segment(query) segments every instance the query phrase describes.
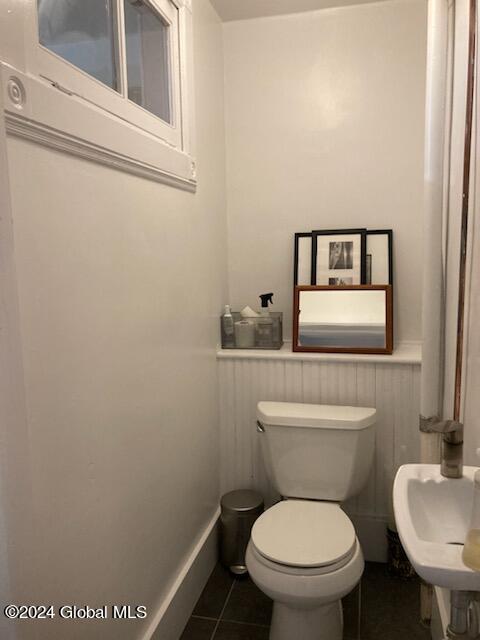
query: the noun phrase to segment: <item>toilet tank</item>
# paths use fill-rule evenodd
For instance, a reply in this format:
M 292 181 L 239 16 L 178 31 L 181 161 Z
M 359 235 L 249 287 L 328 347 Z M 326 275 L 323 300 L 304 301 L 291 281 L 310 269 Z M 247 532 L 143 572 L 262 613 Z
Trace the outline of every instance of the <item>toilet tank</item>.
M 374 446 L 374 427 L 376 420 L 376 410 L 372 408 L 261 401 L 257 406 L 257 423 L 263 456 L 267 472 L 274 487 L 284 497 L 322 500 L 340 502 L 359 493 L 367 481 L 373 460 Z

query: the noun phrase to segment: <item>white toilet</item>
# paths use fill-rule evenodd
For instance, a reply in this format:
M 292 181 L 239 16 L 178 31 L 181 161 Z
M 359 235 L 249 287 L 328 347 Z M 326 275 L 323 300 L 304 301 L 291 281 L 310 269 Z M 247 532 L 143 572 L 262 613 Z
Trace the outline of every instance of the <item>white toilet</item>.
M 258 428 L 265 465 L 272 484 L 284 499 L 264 512 L 254 524 L 246 556 L 246 564 L 251 577 L 260 589 L 274 601 L 270 640 L 340 640 L 343 636 L 343 621 L 341 599 L 353 589 L 360 580 L 364 566 L 363 555 L 352 523 L 340 506 L 341 502 L 359 493 L 368 478 L 374 451 L 374 425 L 376 421 L 376 410 L 371 408 L 348 407 L 275 402 L 259 402 L 257 409 Z

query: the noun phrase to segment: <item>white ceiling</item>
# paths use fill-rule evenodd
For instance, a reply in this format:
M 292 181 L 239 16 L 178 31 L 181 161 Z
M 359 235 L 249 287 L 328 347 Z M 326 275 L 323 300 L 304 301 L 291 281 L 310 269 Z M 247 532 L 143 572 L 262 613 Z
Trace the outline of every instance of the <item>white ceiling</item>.
M 364 4 L 374 0 L 211 0 L 212 4 L 223 21 L 228 21 L 262 17 L 263 16 L 269 16 L 302 12 L 334 7 L 338 7 L 355 4 Z

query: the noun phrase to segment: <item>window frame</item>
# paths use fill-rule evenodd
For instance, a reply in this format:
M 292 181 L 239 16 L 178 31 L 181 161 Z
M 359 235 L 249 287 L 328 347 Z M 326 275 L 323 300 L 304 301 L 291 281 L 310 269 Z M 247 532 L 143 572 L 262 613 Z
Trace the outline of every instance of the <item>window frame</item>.
M 179 97 L 180 93 L 179 82 L 180 78 L 179 51 L 179 17 L 177 7 L 169 0 L 143 0 L 143 4 L 150 8 L 155 15 L 167 23 L 169 28 L 168 51 L 168 97 L 170 121 L 165 121 L 160 116 L 153 114 L 171 127 L 175 128 L 179 118 L 180 104 Z M 120 0 L 122 15 L 122 25 L 119 29 L 124 37 L 121 42 L 119 56 L 122 60 L 121 69 L 123 92 L 124 97 L 144 111 L 152 115 L 150 111 L 129 98 L 128 61 L 128 52 L 125 10 L 125 0 Z
M 169 81 L 170 85 L 172 114 L 172 124 L 165 122 L 139 105 L 129 100 L 128 96 L 125 24 L 123 0 L 111 0 L 113 11 L 113 32 L 119 39 L 115 48 L 116 54 L 117 79 L 119 86 L 118 90 L 111 88 L 78 67 L 51 51 L 40 43 L 38 27 L 38 12 L 35 12 L 33 23 L 34 32 L 29 40 L 33 43 L 29 67 L 35 74 L 90 102 L 120 118 L 135 125 L 177 147 L 181 145 L 180 98 L 179 24 L 178 9 L 172 0 L 142 0 L 146 6 L 163 18 L 169 25 L 169 40 L 171 72 Z
M 193 21 L 191 0 L 143 0 L 165 19 L 164 2 L 173 4 L 178 17 L 178 28 L 169 31 L 177 33 L 171 47 L 173 66 L 171 82 L 173 126 L 129 99 L 124 74 L 121 83 L 125 96 L 117 92 L 39 44 L 37 0 L 26 0 L 21 3 L 8 0 L 0 10 L 0 61 L 7 127 L 7 132 L 76 155 L 192 191 L 196 189 L 195 132 L 193 78 Z M 11 93 L 11 82 L 20 86 L 21 99 L 17 100 Z M 124 52 L 118 52 L 126 68 L 125 35 L 119 40 Z M 123 16 L 123 0 L 115 0 L 117 6 Z M 1 38 L 9 44 L 2 49 Z

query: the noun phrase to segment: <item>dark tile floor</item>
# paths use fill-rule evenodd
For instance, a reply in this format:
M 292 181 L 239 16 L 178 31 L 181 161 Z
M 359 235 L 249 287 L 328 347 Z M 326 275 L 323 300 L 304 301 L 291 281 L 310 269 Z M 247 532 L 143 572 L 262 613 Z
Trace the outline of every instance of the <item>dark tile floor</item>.
M 389 576 L 385 564 L 367 563 L 361 584 L 343 600 L 345 629 L 344 640 L 429 640 L 431 633 L 420 624 L 419 599 L 419 583 L 415 581 L 406 581 Z M 180 640 L 268 640 L 272 603 L 253 583 L 248 577 L 235 578 L 218 563 L 205 588 L 182 635 Z

